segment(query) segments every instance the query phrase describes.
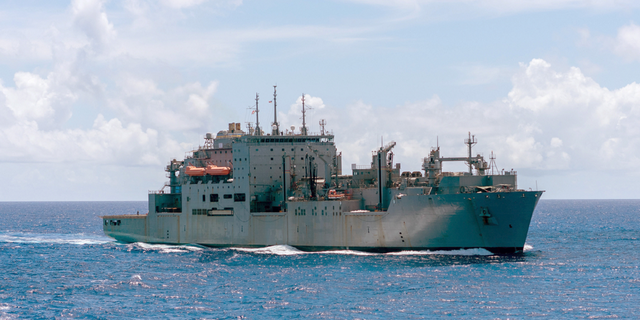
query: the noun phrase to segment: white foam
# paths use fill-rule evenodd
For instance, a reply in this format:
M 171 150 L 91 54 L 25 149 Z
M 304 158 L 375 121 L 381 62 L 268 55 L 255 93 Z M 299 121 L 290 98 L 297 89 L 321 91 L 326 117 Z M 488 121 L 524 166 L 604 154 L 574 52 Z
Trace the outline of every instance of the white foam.
M 376 255 L 380 255 L 376 253 L 367 252 L 352 250 L 332 250 L 330 251 L 325 251 L 315 252 L 313 253 L 324 254 L 335 254 L 350 255 L 367 256 Z
M 387 253 L 387 255 L 452 255 L 475 256 L 485 256 L 494 255 L 493 253 L 483 248 L 476 248 L 472 249 L 447 250 L 431 251 L 427 250 L 421 251 L 404 251 Z
M 351 250 L 339 250 L 319 251 L 307 252 L 288 245 L 276 245 L 260 248 L 232 248 L 232 249 L 243 252 L 247 252 L 261 254 L 286 255 L 313 254 L 336 254 L 345 255 L 368 256 L 380 255 L 382 254 Z M 486 256 L 493 255 L 493 253 L 483 248 L 475 248 L 473 249 L 466 249 L 446 251 L 430 251 L 426 250 L 422 251 L 405 251 L 386 253 L 386 255 L 453 255 L 476 256 Z
M 113 239 L 99 236 L 88 236 L 84 234 L 57 234 L 53 233 L 49 234 L 16 233 L 15 233 L 9 233 L 5 234 L 0 234 L 0 242 L 17 243 L 35 243 L 68 244 L 80 245 L 91 244 L 102 244 L 114 241 Z
M 523 252 L 525 252 L 533 250 L 533 246 L 526 244 L 525 244 L 523 248 Z
M 320 251 L 316 251 L 310 252 L 306 251 L 302 251 L 294 247 L 287 245 L 276 245 L 260 248 L 232 248 L 237 251 L 263 254 L 286 255 L 311 254 L 332 254 L 355 255 L 376 255 L 375 253 L 371 253 L 351 250 L 342 250 Z
M 287 245 L 275 245 L 267 247 L 259 248 L 232 248 L 232 249 L 244 252 L 248 252 L 262 254 L 288 255 L 304 254 L 305 252 L 291 246 Z
M 129 246 L 136 246 L 144 250 L 154 250 L 158 251 L 162 253 L 176 253 L 187 252 L 200 251 L 204 249 L 198 246 L 186 245 L 178 245 L 156 244 L 152 244 L 140 242 L 134 243 Z

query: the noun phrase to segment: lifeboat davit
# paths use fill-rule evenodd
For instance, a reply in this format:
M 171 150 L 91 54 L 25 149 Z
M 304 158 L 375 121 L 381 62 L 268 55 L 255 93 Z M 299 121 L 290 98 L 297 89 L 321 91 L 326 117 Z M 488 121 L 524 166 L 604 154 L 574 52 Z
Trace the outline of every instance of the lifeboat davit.
M 208 165 L 206 168 L 206 174 L 218 176 L 221 175 L 227 175 L 230 173 L 231 169 L 228 167 L 219 167 L 215 165 Z
M 192 166 L 186 166 L 185 170 L 185 174 L 191 176 L 204 176 L 206 172 L 205 173 L 205 168 L 203 168 Z

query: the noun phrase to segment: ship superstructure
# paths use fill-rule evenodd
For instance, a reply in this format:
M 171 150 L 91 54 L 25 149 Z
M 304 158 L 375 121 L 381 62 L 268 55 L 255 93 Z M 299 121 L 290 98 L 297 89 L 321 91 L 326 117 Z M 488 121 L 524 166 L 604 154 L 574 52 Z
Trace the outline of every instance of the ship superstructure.
M 239 123 L 231 123 L 227 130 L 206 134 L 204 144 L 183 160 L 172 160 L 167 166 L 169 181 L 162 190 L 149 192 L 149 212 L 145 215 L 103 216 L 105 234 L 121 241 L 178 244 L 196 244 L 218 247 L 256 247 L 284 244 L 307 250 L 350 249 L 371 251 L 432 250 L 471 248 L 485 248 L 495 253 L 522 251 L 526 239 L 531 218 L 542 191 L 526 191 L 518 188 L 516 171 L 492 173 L 482 155 L 471 155 L 475 137 L 470 134 L 465 142 L 469 151 L 466 157 L 441 157 L 439 147 L 434 148 L 423 160 L 422 171 L 401 172 L 401 166 L 393 162 L 393 149 L 397 143 L 392 142 L 374 151 L 369 166 L 352 166 L 352 175 L 343 175 L 341 154 L 336 149 L 333 135 L 324 130 L 325 121 L 321 121 L 321 134 L 310 134 L 305 124 L 297 131 L 281 130 L 274 113 L 274 122 L 270 133 L 265 134 L 258 122 L 245 133 Z M 469 166 L 468 172 L 454 173 L 443 171 L 443 163 L 449 161 L 463 161 Z

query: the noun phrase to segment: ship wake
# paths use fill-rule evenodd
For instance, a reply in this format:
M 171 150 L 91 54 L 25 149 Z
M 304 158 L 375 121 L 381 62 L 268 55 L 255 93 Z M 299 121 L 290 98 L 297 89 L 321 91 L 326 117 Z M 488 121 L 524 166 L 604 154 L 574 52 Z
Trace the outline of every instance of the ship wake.
M 112 242 L 115 240 L 107 237 L 82 234 L 67 234 L 49 233 L 45 234 L 29 233 L 0 233 L 0 243 L 14 243 L 37 244 L 64 244 L 81 245 L 102 244 Z

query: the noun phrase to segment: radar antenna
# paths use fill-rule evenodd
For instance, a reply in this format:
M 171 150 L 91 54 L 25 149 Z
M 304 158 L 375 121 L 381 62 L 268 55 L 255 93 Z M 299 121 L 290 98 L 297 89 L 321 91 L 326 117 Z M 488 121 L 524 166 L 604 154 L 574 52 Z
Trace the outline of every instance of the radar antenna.
M 214 147 L 214 143 L 213 134 L 211 133 L 206 133 L 205 137 L 204 148 L 205 149 L 213 149 Z

